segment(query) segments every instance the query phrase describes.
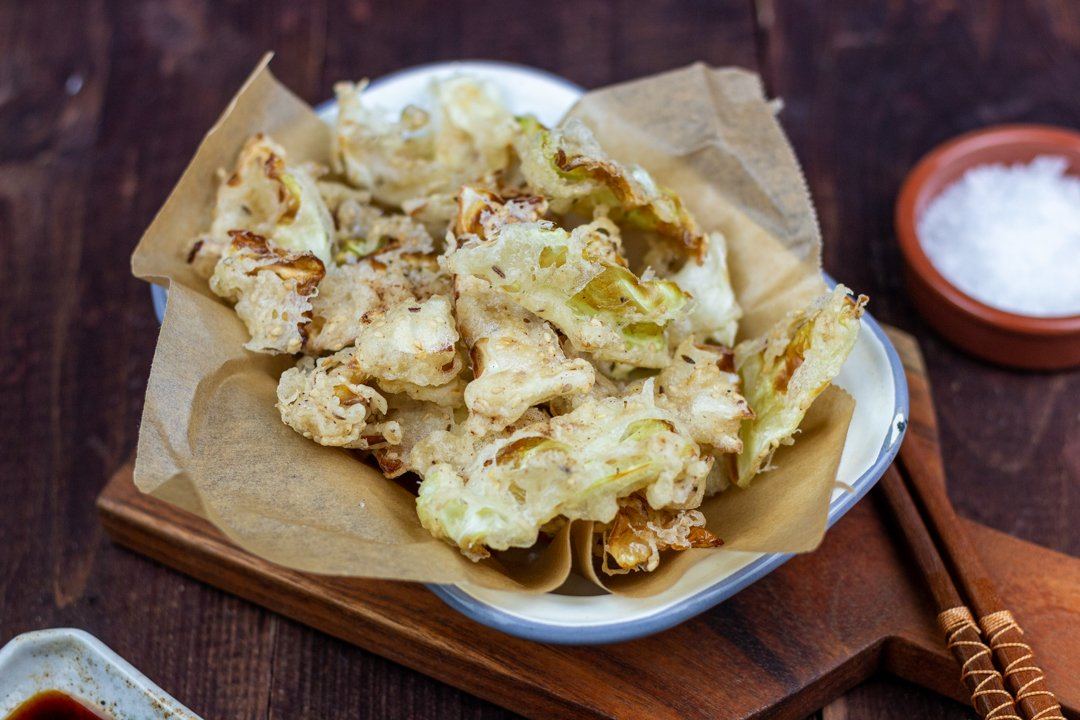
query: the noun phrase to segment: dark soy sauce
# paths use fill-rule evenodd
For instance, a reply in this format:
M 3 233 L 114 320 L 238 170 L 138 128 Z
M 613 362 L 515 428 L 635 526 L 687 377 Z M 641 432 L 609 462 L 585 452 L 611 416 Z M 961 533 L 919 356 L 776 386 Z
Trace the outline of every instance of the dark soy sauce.
M 6 720 L 108 720 L 107 716 L 97 712 L 81 702 L 62 692 L 54 690 L 50 690 L 36 694 L 16 708 L 11 714 L 7 716 Z

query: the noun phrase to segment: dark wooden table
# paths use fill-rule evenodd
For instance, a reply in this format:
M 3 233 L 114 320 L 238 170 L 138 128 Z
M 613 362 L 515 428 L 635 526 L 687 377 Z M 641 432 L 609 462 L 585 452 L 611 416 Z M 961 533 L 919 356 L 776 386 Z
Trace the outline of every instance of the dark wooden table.
M 954 501 L 964 515 L 1064 552 L 1080 553 L 1075 521 L 1080 495 L 1080 373 L 1028 374 L 993 368 L 964 356 L 935 336 L 913 312 L 903 290 L 891 222 L 892 203 L 904 173 L 926 150 L 960 132 L 991 123 L 1022 121 L 1080 125 L 1080 5 L 1073 1 L 893 1 L 571 2 L 235 2 L 6 2 L 0 3 L 0 509 L 0 643 L 25 630 L 74 625 L 93 632 L 206 718 L 503 718 L 510 714 L 449 687 L 264 611 L 110 545 L 98 524 L 92 501 L 106 479 L 132 452 L 157 329 L 146 286 L 129 275 L 128 254 L 210 125 L 264 50 L 276 50 L 275 74 L 310 103 L 328 98 L 335 80 L 382 74 L 414 64 L 457 58 L 491 58 L 535 65 L 591 88 L 701 60 L 756 68 L 785 105 L 782 118 L 808 176 L 826 239 L 825 265 L 832 274 L 872 297 L 873 313 L 921 338 L 936 390 Z M 967 718 L 965 708 L 884 677 L 857 689 L 821 712 L 824 718 Z

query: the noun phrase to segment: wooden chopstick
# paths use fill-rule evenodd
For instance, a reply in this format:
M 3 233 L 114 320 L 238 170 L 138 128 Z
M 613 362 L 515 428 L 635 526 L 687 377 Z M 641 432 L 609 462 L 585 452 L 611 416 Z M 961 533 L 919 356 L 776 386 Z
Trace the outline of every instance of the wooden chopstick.
M 911 404 L 908 430 L 900 451 L 900 463 L 908 490 L 917 502 L 923 519 L 936 538 L 938 548 L 975 613 L 983 633 L 1003 674 L 1006 687 L 1014 694 L 1017 707 L 1026 720 L 1064 720 L 1061 708 L 1045 681 L 1045 674 L 1036 664 L 1032 648 L 1023 641 L 1021 628 L 1002 601 L 974 546 L 964 530 L 947 494 L 944 467 L 939 450 L 938 429 L 928 379 L 924 373 L 908 373 L 908 381 Z
M 1017 711 L 1012 694 L 1005 689 L 1001 673 L 994 666 L 990 648 L 983 642 L 970 610 L 964 605 L 928 530 L 896 467 L 891 465 L 886 471 L 879 484 L 916 562 L 930 589 L 939 610 L 938 621 L 945 633 L 947 646 L 961 667 L 961 678 L 971 697 L 972 704 L 979 716 L 988 720 L 1022 720 Z
M 1046 688 L 1044 672 L 1035 663 L 1032 648 L 1022 641 L 1022 630 L 1001 600 L 972 543 L 962 530 L 957 516 L 944 492 L 944 485 L 934 480 L 934 465 L 940 466 L 940 461 L 926 460 L 915 451 L 905 454 L 901 447 L 902 462 L 913 495 L 917 497 L 927 523 L 937 538 L 943 555 L 952 569 L 952 574 L 969 600 L 993 654 L 1004 675 L 1005 683 L 1015 696 L 1017 705 L 1026 720 L 1065 720 L 1054 694 Z

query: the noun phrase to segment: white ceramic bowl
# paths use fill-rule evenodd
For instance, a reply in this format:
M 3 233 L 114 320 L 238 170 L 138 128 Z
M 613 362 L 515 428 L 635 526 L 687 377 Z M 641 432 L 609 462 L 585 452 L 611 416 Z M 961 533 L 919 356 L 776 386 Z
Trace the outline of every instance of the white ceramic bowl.
M 611 595 L 575 596 L 550 593 L 540 595 L 491 590 L 467 584 L 428 586 L 449 605 L 477 621 L 510 634 L 543 642 L 577 644 L 618 642 L 658 632 L 709 609 L 783 564 L 791 555 L 716 550 L 707 561 L 700 562 L 665 592 L 649 598 L 628 598 Z M 856 405 L 837 475 L 838 482 L 852 489 L 834 491 L 828 517 L 830 527 L 877 482 L 896 454 L 906 426 L 908 395 L 902 366 L 893 346 L 878 324 L 866 314 L 858 341 L 835 383 L 855 397 Z M 555 125 L 584 91 L 567 80 L 534 69 L 502 63 L 471 61 L 433 64 L 401 71 L 374 81 L 367 91 L 369 100 L 376 106 L 391 112 L 419 99 L 433 79 L 464 72 L 486 78 L 500 87 L 513 113 L 534 113 L 544 124 Z M 332 123 L 337 110 L 335 101 L 329 101 L 316 108 L 322 118 Z M 154 285 L 155 303 L 160 319 L 163 315 L 164 291 Z
M 200 720 L 198 716 L 174 699 L 96 638 L 81 630 L 60 628 L 25 633 L 14 638 L 0 650 L 0 717 L 7 717 L 14 709 L 33 696 L 50 690 L 59 691 L 101 710 L 109 717 L 121 720 Z

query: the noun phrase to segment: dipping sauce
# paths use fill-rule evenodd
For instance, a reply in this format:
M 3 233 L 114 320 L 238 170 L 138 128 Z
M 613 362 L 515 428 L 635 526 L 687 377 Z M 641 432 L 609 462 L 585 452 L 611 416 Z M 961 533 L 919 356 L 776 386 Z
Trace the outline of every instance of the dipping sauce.
M 1080 314 L 1080 178 L 1069 174 L 1067 158 L 1041 155 L 1030 162 L 1011 165 L 989 164 L 973 167 L 931 201 L 918 224 L 917 236 L 928 259 L 945 278 L 964 293 L 985 304 L 1003 311 L 1033 317 L 1060 317 Z
M 107 716 L 92 709 L 87 705 L 60 691 L 52 690 L 36 694 L 16 708 L 5 720 L 110 720 Z

